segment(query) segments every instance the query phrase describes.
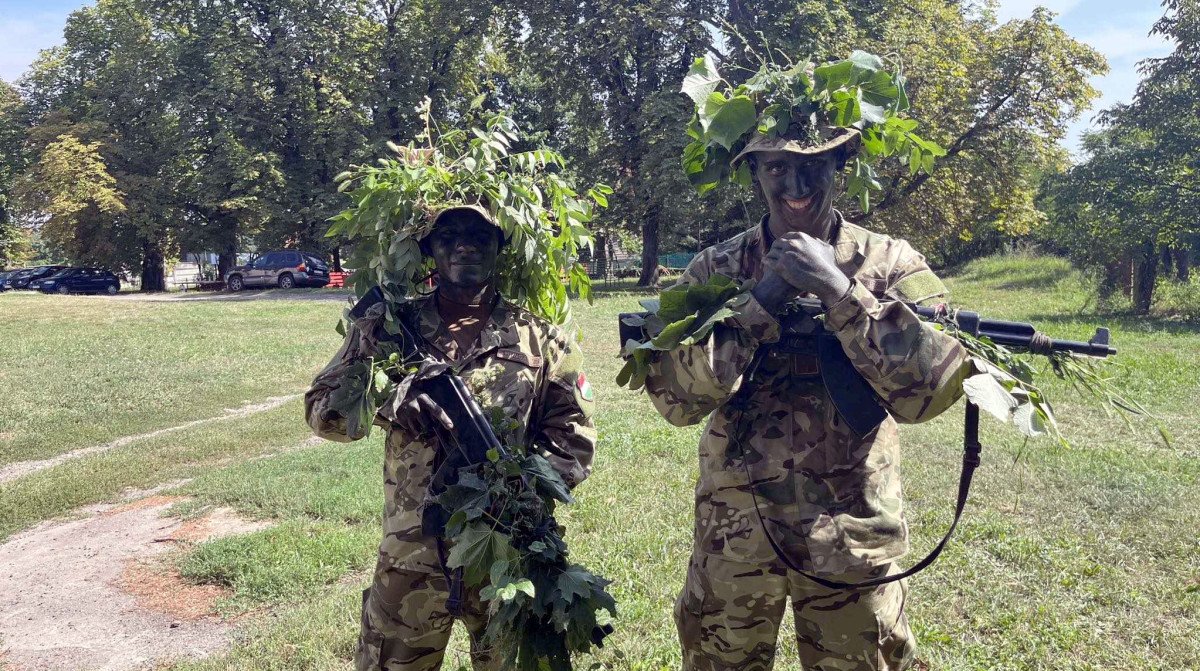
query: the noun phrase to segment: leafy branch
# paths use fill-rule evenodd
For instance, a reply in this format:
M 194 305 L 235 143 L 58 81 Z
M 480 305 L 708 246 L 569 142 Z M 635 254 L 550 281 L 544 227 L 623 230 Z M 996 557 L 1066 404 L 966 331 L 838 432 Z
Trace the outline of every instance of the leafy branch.
M 430 232 L 435 216 L 449 206 L 478 203 L 488 209 L 508 238 L 497 264 L 497 289 L 509 299 L 558 325 L 570 320 L 568 293 L 590 300 L 590 280 L 577 255 L 594 242 L 587 226 L 599 208 L 606 207 L 611 188 L 599 183 L 580 194 L 561 155 L 547 148 L 518 149 L 529 144 L 512 119 L 502 114 L 490 115 L 482 126 L 467 130 L 442 128 L 432 118 L 428 101 L 418 108 L 425 128 L 410 147 L 387 143 L 394 155 L 373 165 L 353 166 L 334 179 L 353 201 L 350 207 L 332 218 L 326 237 L 343 236 L 355 244 L 348 264 L 359 269 L 353 278 L 358 295 L 378 284 L 392 297 L 410 296 L 433 268 L 420 252 L 419 241 Z
M 759 70 L 742 83 L 735 86 L 721 76 L 714 61 L 707 56 L 695 59 L 680 89 L 695 103 L 695 112 L 686 132 L 693 140 L 685 147 L 682 160 L 685 173 L 701 195 L 729 181 L 750 187 L 752 175 L 746 162 L 734 168 L 729 163 L 756 137 L 778 137 L 788 134 L 812 146 L 820 145 L 823 130 L 852 129 L 862 134 L 859 153 L 849 161 L 847 195 L 858 198 L 864 213 L 870 209 L 870 192 L 883 189 L 874 167 L 880 159 L 895 156 L 909 168 L 910 175 L 932 172 L 935 158 L 946 155 L 944 148 L 915 134 L 918 121 L 900 116 L 910 108 L 901 67 L 890 73 L 880 57 L 861 51 L 854 51 L 848 59 L 820 65 L 807 61 L 783 66 L 764 60 Z

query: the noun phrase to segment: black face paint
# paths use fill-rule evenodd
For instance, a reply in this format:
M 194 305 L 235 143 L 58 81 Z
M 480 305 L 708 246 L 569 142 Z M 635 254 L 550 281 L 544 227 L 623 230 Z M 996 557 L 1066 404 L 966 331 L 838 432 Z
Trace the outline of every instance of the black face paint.
M 769 210 L 769 223 L 772 233 L 777 236 L 796 231 L 803 232 L 826 241 L 831 233 L 833 222 L 832 208 L 836 175 L 839 169 L 839 156 L 833 151 L 813 156 L 808 156 L 786 151 L 764 151 L 753 154 L 755 177 Z
M 439 282 L 464 289 L 477 288 L 491 281 L 494 274 L 501 241 L 501 231 L 477 215 L 469 212 L 452 212 L 443 216 L 425 241 L 430 255 L 434 260 L 439 276 Z

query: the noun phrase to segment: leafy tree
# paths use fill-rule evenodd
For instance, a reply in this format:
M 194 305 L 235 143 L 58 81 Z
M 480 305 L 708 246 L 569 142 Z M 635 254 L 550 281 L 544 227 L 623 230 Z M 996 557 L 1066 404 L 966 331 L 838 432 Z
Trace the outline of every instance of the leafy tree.
M 1045 199 L 1053 223 L 1048 232 L 1050 241 L 1063 247 L 1080 265 L 1101 271 L 1101 293 L 1106 295 L 1118 289 L 1131 263 L 1133 308 L 1141 314 L 1150 310 L 1162 258 L 1175 261 L 1180 277 L 1186 280 L 1190 249 L 1200 235 L 1200 225 L 1195 216 L 1200 200 L 1195 171 L 1200 160 L 1200 92 L 1195 81 L 1195 67 L 1200 64 L 1200 3 L 1187 0 L 1167 0 L 1165 16 L 1152 29 L 1175 42 L 1175 50 L 1166 57 L 1142 62 L 1143 77 L 1132 105 L 1118 105 L 1101 113 L 1102 130 L 1084 137 L 1085 161 L 1047 180 Z
M 61 190 L 71 188 L 61 173 L 63 156 L 85 155 L 104 166 L 104 172 L 115 181 L 113 189 L 123 194 L 124 208 L 84 208 L 68 219 L 83 227 L 73 232 L 53 228 L 44 237 L 70 251 L 74 240 L 103 237 L 118 244 L 103 247 L 85 257 L 70 257 L 116 268 L 140 268 L 143 290 L 160 290 L 165 287 L 164 260 L 173 250 L 173 200 L 170 188 L 178 168 L 178 117 L 165 102 L 174 62 L 171 43 L 156 28 L 139 0 L 102 0 L 95 5 L 75 11 L 66 22 L 64 47 L 45 52 L 22 83 L 34 114 L 31 138 L 38 167 L 21 188 L 31 209 L 76 200 Z
M 15 221 L 11 199 L 14 178 L 23 170 L 25 160 L 23 146 L 25 127 L 23 116 L 23 104 L 18 93 L 12 86 L 0 80 L 0 268 L 12 266 L 21 256 L 24 238 Z
M 691 112 L 676 91 L 692 60 L 710 47 L 714 38 L 706 23 L 716 15 L 713 0 L 656 0 L 634 4 L 613 0 L 585 3 L 558 1 L 521 3 L 516 24 L 526 27 L 509 48 L 514 69 L 524 74 L 530 87 L 513 91 L 537 127 L 547 129 L 587 182 L 600 181 L 611 183 L 615 189 L 606 218 L 610 226 L 640 231 L 642 239 L 642 273 L 639 284 L 651 284 L 656 278 L 661 231 L 686 225 L 689 230 L 700 214 L 710 209 L 691 196 L 677 159 L 687 138 L 682 132 Z

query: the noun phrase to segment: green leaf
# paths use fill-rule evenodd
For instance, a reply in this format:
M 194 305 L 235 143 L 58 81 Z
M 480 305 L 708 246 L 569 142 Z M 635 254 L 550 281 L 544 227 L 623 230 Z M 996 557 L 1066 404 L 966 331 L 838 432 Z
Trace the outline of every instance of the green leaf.
M 853 50 L 848 60 L 856 66 L 866 70 L 879 70 L 885 67 L 883 62 L 879 57 L 864 51 L 858 50 Z
M 565 602 L 570 602 L 579 599 L 586 599 L 591 595 L 594 576 L 580 565 L 570 565 L 560 574 L 555 582 L 556 589 L 554 594 L 555 598 Z
M 841 127 L 849 127 L 858 122 L 862 118 L 860 103 L 857 96 L 847 91 L 834 91 L 829 108 L 833 115 L 832 124 Z
M 680 91 L 688 96 L 698 108 L 704 106 L 708 98 L 716 89 L 721 79 L 715 65 L 706 54 L 706 56 L 695 59 L 683 81 Z
M 720 106 L 710 120 L 707 129 L 707 137 L 729 151 L 741 136 L 756 125 L 757 115 L 753 101 L 748 96 L 736 96 Z
M 515 554 L 506 536 L 499 532 L 483 526 L 472 526 L 465 529 L 456 538 L 447 558 L 447 566 L 451 568 L 464 568 L 464 581 L 470 586 L 480 585 L 488 575 L 491 567 L 497 560 L 512 560 Z

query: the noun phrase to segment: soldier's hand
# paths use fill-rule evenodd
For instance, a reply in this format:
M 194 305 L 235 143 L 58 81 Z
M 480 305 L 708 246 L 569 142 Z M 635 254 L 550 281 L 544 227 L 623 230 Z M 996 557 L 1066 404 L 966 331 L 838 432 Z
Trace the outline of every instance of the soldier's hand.
M 435 422 L 448 431 L 454 430 L 454 424 L 443 408 L 441 408 L 428 394 L 421 393 L 410 398 L 400 406 L 396 419 L 401 426 L 409 435 L 416 436 L 426 433 L 432 428 L 431 422 Z
M 798 293 L 810 293 L 816 296 L 828 307 L 845 295 L 850 287 L 850 280 L 837 266 L 832 245 L 802 232 L 791 232 L 776 239 L 764 260 L 767 273 L 773 273 L 793 287 Z

